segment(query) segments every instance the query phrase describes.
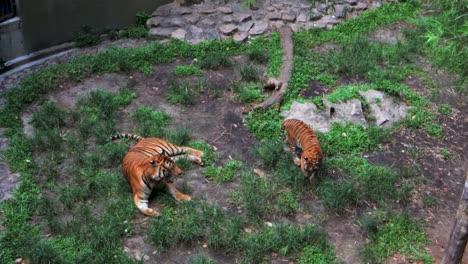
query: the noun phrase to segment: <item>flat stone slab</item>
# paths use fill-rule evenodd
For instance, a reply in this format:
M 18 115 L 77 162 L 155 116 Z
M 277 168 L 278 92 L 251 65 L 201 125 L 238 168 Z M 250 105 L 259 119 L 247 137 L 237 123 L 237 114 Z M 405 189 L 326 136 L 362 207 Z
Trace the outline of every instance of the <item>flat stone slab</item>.
M 173 28 L 163 28 L 157 27 L 149 30 L 149 34 L 152 35 L 164 37 L 166 37 L 170 36 L 175 29 Z
M 226 24 L 228 25 L 224 25 L 219 28 L 219 30 L 222 34 L 229 35 L 230 35 L 237 31 L 237 29 L 238 29 L 236 25 L 232 24 Z
M 240 42 L 244 42 L 246 39 L 247 41 L 248 35 L 249 37 L 248 33 L 244 32 L 237 32 L 233 35 L 233 39 L 236 41 Z
M 237 22 L 242 22 L 252 19 L 252 15 L 249 13 L 234 13 L 234 15 L 233 15 Z
M 265 33 L 269 26 L 269 24 L 263 21 L 257 21 L 259 22 L 255 22 L 254 26 L 249 30 L 249 33 L 252 35 L 259 35 Z
M 185 40 L 187 33 L 187 31 L 183 29 L 179 29 L 175 30 L 175 31 L 171 33 L 171 37 L 177 39 L 181 40 Z

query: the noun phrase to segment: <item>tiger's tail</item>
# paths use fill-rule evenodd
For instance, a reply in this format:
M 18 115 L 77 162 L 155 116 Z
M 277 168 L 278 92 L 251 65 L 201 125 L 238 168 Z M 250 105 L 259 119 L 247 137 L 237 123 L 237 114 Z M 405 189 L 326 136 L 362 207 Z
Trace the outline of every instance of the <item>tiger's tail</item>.
M 145 139 L 142 137 L 137 135 L 131 134 L 118 134 L 116 135 L 112 135 L 110 138 L 111 141 L 124 138 L 128 138 L 136 140 L 138 142 L 143 139 Z

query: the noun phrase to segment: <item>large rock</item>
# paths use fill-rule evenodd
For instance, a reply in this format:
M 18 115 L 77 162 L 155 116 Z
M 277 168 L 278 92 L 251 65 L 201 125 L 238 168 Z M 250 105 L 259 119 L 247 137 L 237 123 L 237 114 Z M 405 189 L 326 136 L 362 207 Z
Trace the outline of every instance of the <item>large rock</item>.
M 238 28 L 233 24 L 226 24 L 228 25 L 224 25 L 219 28 L 219 30 L 222 34 L 227 35 L 231 35 L 235 32 L 236 32 Z
M 293 102 L 289 111 L 283 111 L 280 115 L 286 119 L 298 119 L 303 121 L 315 130 L 325 133 L 329 131 L 331 127 L 331 124 L 336 122 L 345 125 L 346 123 L 359 124 L 367 127 L 367 122 L 364 116 L 361 103 L 357 98 L 344 103 L 334 104 L 325 99 L 324 100 L 325 110 L 321 111 L 318 110 L 315 104 L 309 102 L 305 103 Z
M 396 99 L 392 97 L 387 95 L 382 92 L 374 90 L 370 90 L 366 91 L 359 91 L 359 94 L 368 102 L 369 106 L 369 111 L 371 115 L 375 117 L 376 125 L 385 127 L 390 126 L 394 123 L 404 118 L 407 114 L 408 106 L 402 102 L 397 101 Z
M 316 105 L 312 103 L 305 103 L 293 102 L 289 111 L 283 111 L 280 115 L 286 119 L 298 119 L 304 122 L 316 131 L 324 133 L 328 132 L 330 129 L 330 123 L 328 118 L 322 113 L 318 112 Z
M 249 33 L 252 35 L 259 35 L 265 33 L 269 26 L 269 24 L 263 21 L 258 21 L 256 22 L 255 22 L 254 26 L 250 29 Z
M 189 14 L 191 15 L 186 15 L 182 17 L 185 19 L 186 23 L 187 22 L 191 24 L 195 24 L 199 21 L 200 17 L 198 14 Z
M 179 29 L 175 30 L 175 31 L 171 33 L 171 37 L 177 39 L 181 40 L 185 40 L 187 33 L 184 29 Z

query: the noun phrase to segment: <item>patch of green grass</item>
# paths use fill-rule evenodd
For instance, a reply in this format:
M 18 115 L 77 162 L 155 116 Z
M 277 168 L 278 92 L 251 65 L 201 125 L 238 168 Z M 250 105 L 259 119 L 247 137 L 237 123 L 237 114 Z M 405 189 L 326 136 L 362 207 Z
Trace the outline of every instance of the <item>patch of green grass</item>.
M 247 262 L 258 263 L 262 261 L 267 252 L 275 252 L 282 256 L 286 256 L 292 253 L 297 253 L 302 251 L 306 245 L 316 247 L 318 251 L 322 254 L 330 250 L 330 246 L 327 242 L 325 233 L 315 225 L 308 225 L 301 227 L 285 224 L 276 224 L 271 227 L 268 227 L 259 232 L 248 235 L 243 240 L 245 259 Z
M 425 19 L 419 19 L 419 26 L 423 28 L 425 41 L 430 59 L 439 67 L 447 70 L 458 75 L 457 86 L 457 91 L 463 94 L 467 92 L 467 88 L 468 71 L 465 64 L 468 59 L 468 49 L 466 45 L 467 37 L 467 25 L 465 17 L 468 10 L 466 3 L 460 0 L 455 1 L 444 0 L 433 2 L 431 7 L 435 12 L 430 16 Z
M 131 26 L 123 30 L 119 35 L 123 38 L 144 38 L 148 37 L 148 30 L 145 25 L 133 25 L 135 26 Z
M 371 241 L 366 245 L 364 247 L 361 253 L 365 263 L 384 263 L 387 258 L 397 252 L 407 258 L 405 259 L 416 261 L 422 261 L 425 263 L 432 263 L 433 261 L 432 257 L 423 249 L 429 242 L 424 231 L 423 222 L 413 220 L 406 214 L 389 217 L 384 225 L 378 228 L 371 237 Z
M 329 179 L 325 179 L 320 185 L 317 190 L 317 194 L 318 194 L 323 203 L 326 208 L 344 208 L 348 207 L 357 203 L 359 199 L 358 194 L 358 189 L 355 182 L 351 181 L 347 179 L 335 180 Z
M 321 248 L 316 246 L 308 246 L 303 249 L 299 256 L 298 262 L 296 263 L 301 264 L 308 264 L 312 263 L 317 264 L 337 264 L 342 262 L 336 257 L 336 256 L 332 246 L 325 246 Z
M 403 202 L 409 200 L 412 187 L 409 183 L 401 184 L 400 180 L 403 176 L 396 171 L 385 167 L 370 165 L 367 160 L 356 156 L 342 156 L 340 157 L 328 159 L 322 162 L 321 174 L 326 174 L 330 171 L 338 172 L 342 176 L 338 179 L 327 177 L 319 184 L 317 192 L 325 207 L 330 208 L 343 208 L 362 203 L 366 201 L 379 204 L 384 204 L 389 201 L 394 201 Z
M 289 189 L 286 189 L 281 192 L 280 193 L 278 197 L 278 207 L 282 214 L 291 214 L 297 212 L 299 209 L 299 202 L 297 198 L 293 192 Z
M 234 179 L 235 175 L 236 171 L 237 172 L 244 167 L 243 163 L 239 161 L 235 160 L 231 160 L 227 162 L 227 164 L 223 167 L 217 167 L 213 164 L 206 169 L 205 174 L 208 179 L 218 185 L 224 182 L 231 181 Z
M 274 139 L 270 140 L 263 140 L 258 144 L 254 146 L 254 152 L 256 156 L 266 167 L 270 168 L 274 168 L 279 162 L 284 151 L 283 148 L 282 141 L 281 143 L 279 139 Z
M 452 153 L 446 148 L 442 148 L 441 150 L 440 148 L 439 154 L 446 160 L 447 160 L 455 158 L 456 155 L 455 155 Z
M 158 111 L 148 107 L 144 106 L 139 106 L 131 116 L 132 119 L 136 121 L 139 125 L 139 129 L 137 129 L 136 133 L 141 136 L 146 137 L 163 137 L 166 132 L 166 128 L 170 121 L 170 116 L 166 113 L 162 111 Z
M 88 95 L 78 99 L 78 112 L 80 116 L 79 126 L 82 137 L 86 138 L 90 136 L 95 136 L 99 143 L 103 143 L 107 141 L 108 136 L 112 134 L 115 128 L 118 108 L 129 104 L 136 94 L 128 90 L 125 90 L 119 93 L 114 94 L 99 90 L 93 91 Z
M 278 137 L 282 123 L 282 119 L 277 110 L 274 106 L 264 111 L 260 110 L 256 110 L 250 111 L 246 117 L 246 125 L 249 131 L 258 139 L 273 139 Z
M 271 35 L 271 38 L 269 50 L 270 51 L 268 64 L 267 69 L 267 76 L 270 77 L 279 77 L 282 64 L 282 60 L 283 52 L 279 33 L 277 32 L 276 32 Z
M 215 152 L 212 148 L 211 145 L 205 142 L 199 141 L 191 141 L 188 146 L 198 150 L 200 150 L 204 152 L 203 161 L 205 166 L 209 167 L 210 166 L 214 166 L 215 162 L 220 158 L 220 154 Z
M 426 193 L 422 193 L 420 196 L 421 202 L 423 207 L 426 208 L 430 207 L 437 204 L 439 200 L 435 195 L 435 194 Z
M 239 92 L 237 92 L 236 97 L 240 102 L 246 104 L 250 104 L 258 101 L 263 98 L 262 94 L 262 90 L 259 87 L 259 83 L 245 83 Z
M 229 54 L 223 52 L 215 51 L 213 52 L 204 54 L 200 57 L 199 62 L 199 67 L 203 69 L 214 70 L 220 69 L 225 67 L 229 67 L 233 64 L 229 56 Z
M 243 81 L 248 82 L 256 82 L 260 81 L 259 71 L 257 67 L 252 64 L 248 64 L 240 67 L 239 71 L 240 73 L 240 75 Z
M 196 75 L 194 76 L 199 76 L 203 75 L 203 71 L 201 69 L 194 65 L 179 65 L 181 66 L 176 66 L 174 69 L 174 75 L 177 76 L 191 76 Z
M 337 81 L 337 76 L 333 74 L 325 73 L 320 73 L 322 74 L 315 75 L 313 78 L 318 81 L 323 85 L 329 87 L 333 87 L 336 85 Z
M 168 91 L 166 95 L 167 100 L 173 104 L 194 105 L 199 95 L 199 88 L 197 85 L 193 85 L 187 81 L 177 82 L 175 81 L 169 84 Z
M 196 254 L 198 255 L 191 256 L 188 261 L 189 264 L 215 264 L 215 262 L 209 257 L 205 255 L 201 254 Z
M 260 64 L 264 64 L 268 62 L 269 58 L 269 54 L 267 49 L 263 46 L 255 46 L 248 50 L 247 49 L 247 54 L 250 61 L 255 62 Z
M 180 146 L 186 146 L 190 141 L 192 137 L 191 131 L 186 127 L 181 127 L 175 130 L 167 131 L 165 134 L 166 139 L 173 144 Z
M 452 110 L 452 108 L 450 104 L 442 104 L 438 106 L 437 105 L 437 110 L 440 114 L 444 115 L 448 115 L 451 114 Z
M 360 125 L 347 124 L 343 126 L 337 123 L 334 123 L 329 132 L 325 134 L 317 133 L 323 152 L 327 155 L 345 154 L 360 153 L 364 151 L 369 151 L 378 149 L 379 145 L 390 140 L 390 135 L 389 131 L 378 127 L 368 127 L 366 128 Z
M 48 102 L 40 107 L 38 111 L 34 112 L 30 121 L 30 123 L 33 127 L 34 131 L 32 142 L 34 147 L 37 149 L 48 149 L 52 151 L 56 151 L 61 150 L 64 144 L 63 143 L 62 133 L 61 130 L 65 124 L 65 119 L 67 115 L 66 111 L 57 107 L 54 103 Z

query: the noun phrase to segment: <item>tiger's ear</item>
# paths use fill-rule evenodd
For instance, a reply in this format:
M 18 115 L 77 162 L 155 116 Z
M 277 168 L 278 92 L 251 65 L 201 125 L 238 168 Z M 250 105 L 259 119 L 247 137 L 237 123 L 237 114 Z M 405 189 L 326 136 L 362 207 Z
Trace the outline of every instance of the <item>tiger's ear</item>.
M 161 150 L 160 154 L 163 155 L 169 156 L 168 155 L 168 153 L 164 150 L 166 149 L 161 149 Z

